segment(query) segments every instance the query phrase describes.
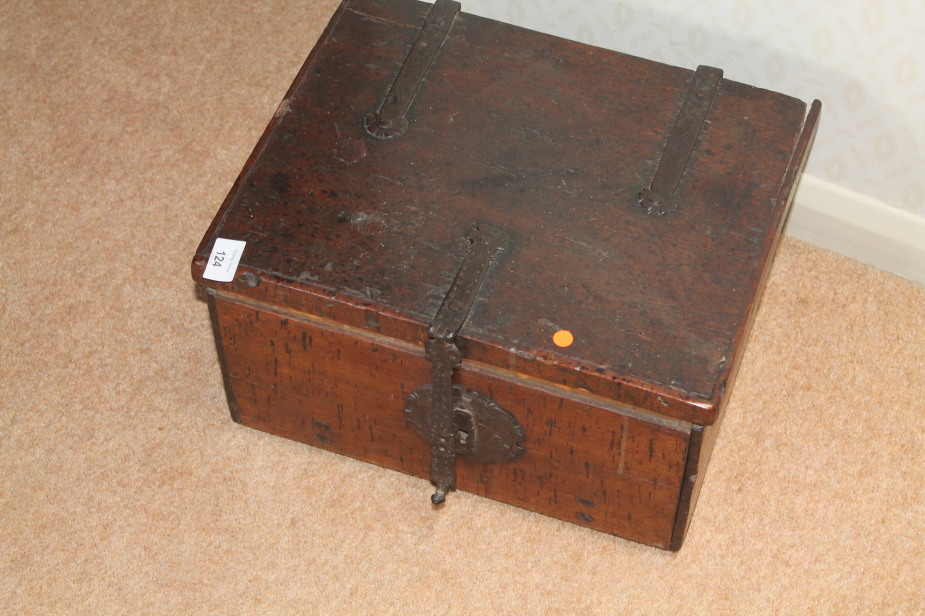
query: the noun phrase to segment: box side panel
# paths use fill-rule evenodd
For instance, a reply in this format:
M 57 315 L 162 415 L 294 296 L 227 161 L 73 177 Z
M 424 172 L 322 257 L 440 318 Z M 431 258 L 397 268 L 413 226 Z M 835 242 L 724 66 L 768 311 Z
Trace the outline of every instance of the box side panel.
M 813 102 L 789 162 L 787 171 L 778 191 L 778 202 L 785 206 L 778 210 L 778 218 L 772 218 L 774 233 L 765 237 L 763 266 L 757 288 L 736 338 L 736 344 L 744 344 L 747 340 L 764 290 L 780 237 L 780 231 L 794 196 L 793 188 L 806 163 L 808 153 L 816 134 L 822 104 L 818 100 Z M 687 465 L 684 476 L 678 513 L 670 549 L 680 550 L 693 516 L 725 410 L 725 403 L 719 409 L 715 423 L 707 426 L 694 425 L 691 434 Z M 718 401 L 725 395 L 725 383 L 734 383 L 742 353 L 727 366 L 727 374 L 722 391 L 716 393 Z
M 687 465 L 684 475 L 676 521 L 672 539 L 669 549 L 677 552 L 682 546 L 693 517 L 699 495 L 704 483 L 706 473 L 719 429 L 719 425 L 705 426 L 694 425 L 691 435 Z
M 404 401 L 408 394 L 431 380 L 431 367 L 420 348 L 330 323 L 219 294 L 213 300 L 228 387 L 242 424 L 420 477 L 429 477 L 429 448 L 405 422 Z M 643 416 L 629 409 L 624 413 L 609 404 L 563 391 L 562 395 L 513 374 L 465 361 L 458 383 L 490 397 L 518 419 L 526 435 L 524 456 L 506 464 L 478 464 L 461 457 L 457 459 L 458 488 L 473 493 L 654 546 L 668 548 L 677 511 L 691 425 Z M 422 490 L 422 507 L 429 493 Z
M 209 309 L 210 317 L 217 354 L 222 374 L 223 383 L 231 417 L 233 421 L 240 423 L 240 417 L 239 408 L 233 392 L 227 361 L 225 357 L 225 346 L 223 342 L 217 309 L 216 300 L 216 291 L 208 287 L 205 291 L 205 296 Z

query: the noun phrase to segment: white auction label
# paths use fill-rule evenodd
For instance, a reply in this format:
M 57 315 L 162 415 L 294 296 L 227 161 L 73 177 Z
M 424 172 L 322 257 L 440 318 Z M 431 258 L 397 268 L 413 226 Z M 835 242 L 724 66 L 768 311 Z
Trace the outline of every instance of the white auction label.
M 207 265 L 203 274 L 203 278 L 221 282 L 231 282 L 234 278 L 246 242 L 221 238 L 217 238 Z

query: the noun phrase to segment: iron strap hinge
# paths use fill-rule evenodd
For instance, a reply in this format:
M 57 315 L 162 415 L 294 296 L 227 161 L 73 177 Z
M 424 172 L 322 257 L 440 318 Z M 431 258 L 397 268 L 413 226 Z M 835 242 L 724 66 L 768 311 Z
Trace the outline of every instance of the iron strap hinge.
M 694 73 L 683 103 L 671 129 L 661 158 L 650 186 L 643 188 L 638 195 L 640 204 L 650 214 L 662 215 L 677 211 L 681 201 L 677 191 L 704 126 L 718 87 L 722 80 L 723 71 L 709 66 L 699 66 Z
M 401 135 L 408 129 L 407 113 L 429 69 L 446 39 L 453 23 L 461 8 L 460 3 L 453 0 L 436 0 L 424 22 L 418 37 L 414 42 L 384 100 L 377 111 L 368 114 L 363 121 L 368 134 L 378 139 L 390 139 Z

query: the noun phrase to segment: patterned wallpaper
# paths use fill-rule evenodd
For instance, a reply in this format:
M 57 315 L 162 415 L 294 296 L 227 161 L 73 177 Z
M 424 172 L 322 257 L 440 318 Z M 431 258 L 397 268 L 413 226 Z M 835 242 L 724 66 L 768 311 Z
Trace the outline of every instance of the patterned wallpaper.
M 822 121 L 807 172 L 925 218 L 925 1 L 916 0 L 765 0 L 761 2 L 729 0 L 586 0 L 578 3 L 565 0 L 462 0 L 463 11 L 694 70 L 699 63 L 723 68 L 726 78 L 790 94 L 808 102 L 817 97 L 823 101 Z

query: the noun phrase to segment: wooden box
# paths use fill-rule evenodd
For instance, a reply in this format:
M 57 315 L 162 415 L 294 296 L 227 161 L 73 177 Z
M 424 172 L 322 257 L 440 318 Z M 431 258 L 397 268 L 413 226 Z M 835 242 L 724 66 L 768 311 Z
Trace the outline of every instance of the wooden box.
M 232 417 L 236 422 L 433 481 L 437 505 L 456 488 L 661 548 L 677 550 L 685 537 L 714 440 L 793 192 L 814 135 L 820 106 L 725 79 L 717 68 L 686 70 L 548 36 L 464 13 L 451 1 L 346 0 L 337 11 L 285 97 L 199 246 L 191 267 L 195 281 L 205 286 Z

